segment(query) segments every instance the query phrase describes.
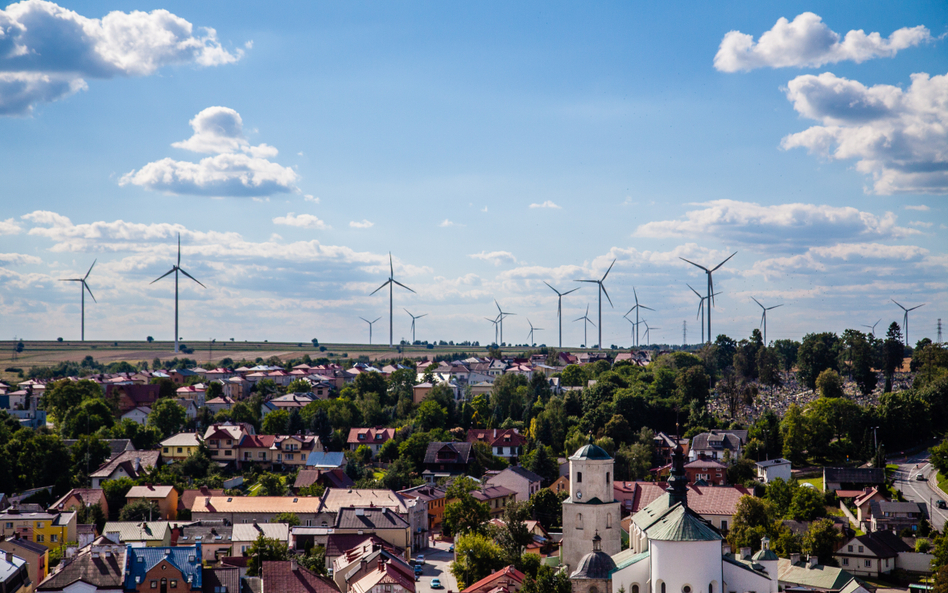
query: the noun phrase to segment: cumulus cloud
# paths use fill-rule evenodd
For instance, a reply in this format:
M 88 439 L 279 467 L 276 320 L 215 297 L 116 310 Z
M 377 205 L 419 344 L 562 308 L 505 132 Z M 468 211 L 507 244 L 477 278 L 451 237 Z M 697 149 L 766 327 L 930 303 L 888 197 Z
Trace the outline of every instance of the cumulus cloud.
M 873 192 L 880 194 L 913 193 L 948 194 L 948 94 L 948 74 L 931 77 L 924 73 L 913 74 L 911 86 L 906 90 L 890 85 L 865 86 L 858 82 L 839 77 L 831 73 L 795 77 L 787 86 L 786 95 L 801 116 L 823 123 L 800 132 L 786 136 L 781 143 L 783 149 L 805 148 L 812 154 L 832 160 L 857 159 L 856 169 L 873 178 Z
M 888 245 L 875 242 L 866 243 L 840 243 L 812 248 L 801 254 L 788 257 L 769 258 L 757 261 L 745 274 L 749 276 L 761 275 L 768 279 L 779 278 L 788 273 L 805 274 L 824 274 L 831 271 L 839 279 L 853 270 L 847 269 L 846 265 L 855 266 L 855 273 L 861 274 L 868 273 L 876 275 L 884 270 L 883 266 L 903 266 L 907 263 L 922 264 L 929 263 L 929 250 L 911 245 Z
M 41 259 L 35 256 L 16 253 L 0 253 L 0 265 L 22 265 L 26 264 L 35 265 L 42 263 Z
M 541 208 L 556 209 L 560 209 L 562 207 L 549 200 L 547 200 L 541 203 L 534 203 L 530 204 L 529 208 Z
M 930 228 L 932 227 L 934 223 L 930 222 L 917 221 L 913 221 L 908 223 L 911 227 L 912 226 L 923 228 Z
M 504 263 L 516 263 L 517 261 L 514 255 L 507 251 L 494 251 L 490 252 L 482 251 L 482 252 L 468 255 L 471 258 L 486 261 L 496 266 L 498 266 Z
M 448 219 L 444 219 L 438 226 L 443 228 L 464 226 L 464 225 L 457 223 L 454 222 Z
M 682 219 L 650 222 L 639 226 L 634 236 L 655 238 L 679 236 L 712 235 L 724 241 L 734 241 L 763 248 L 798 248 L 842 239 L 897 238 L 919 233 L 915 230 L 898 226 L 896 215 L 890 212 L 879 216 L 853 208 L 799 203 L 765 206 L 755 203 L 730 200 L 717 200 L 698 204 L 701 208 L 687 212 Z
M 923 211 L 929 211 L 930 207 L 926 205 L 907 205 L 903 207 L 908 210 Z
M 309 194 L 305 194 L 304 197 L 305 200 L 311 202 L 318 204 L 320 203 L 320 199 L 319 197 L 315 197 Z
M 204 109 L 189 122 L 194 134 L 186 140 L 173 143 L 173 147 L 200 153 L 216 155 L 202 159 L 197 163 L 166 158 L 147 164 L 139 170 L 126 173 L 119 181 L 120 185 L 135 185 L 167 193 L 221 197 L 245 197 L 258 198 L 280 193 L 299 191 L 295 184 L 299 176 L 292 168 L 282 166 L 269 160 L 279 154 L 276 148 L 263 144 L 254 147 L 244 136 L 242 119 L 236 111 L 228 107 L 215 106 Z
M 375 225 L 374 223 L 364 218 L 361 222 L 355 221 L 350 221 L 349 226 L 353 228 L 365 229 L 370 228 Z
M 714 65 L 717 70 L 725 72 L 748 71 L 763 67 L 816 67 L 826 64 L 849 60 L 858 63 L 879 57 L 893 57 L 898 51 L 934 40 L 925 26 L 898 29 L 887 38 L 883 38 L 878 32 L 866 33 L 862 30 L 851 30 L 843 37 L 829 28 L 817 14 L 806 12 L 797 16 L 792 22 L 781 17 L 770 31 L 763 33 L 755 44 L 752 35 L 730 30 L 724 37 L 714 60 Z
M 198 33 L 190 22 L 165 10 L 122 12 L 114 11 L 100 19 L 88 18 L 50 2 L 39 0 L 25 0 L 0 11 L 0 115 L 29 115 L 36 104 L 54 101 L 87 88 L 86 78 L 107 79 L 115 77 L 147 76 L 168 65 L 191 63 L 201 66 L 212 66 L 236 62 L 243 54 L 243 50 L 228 51 L 221 46 L 214 28 L 200 28 Z
M 304 228 L 324 230 L 330 229 L 331 227 L 314 215 L 306 214 L 295 215 L 294 213 L 290 213 L 285 216 L 273 218 L 273 222 L 276 224 Z
M 10 235 L 19 233 L 21 230 L 21 228 L 13 218 L 11 218 L 4 220 L 0 220 L 0 235 Z

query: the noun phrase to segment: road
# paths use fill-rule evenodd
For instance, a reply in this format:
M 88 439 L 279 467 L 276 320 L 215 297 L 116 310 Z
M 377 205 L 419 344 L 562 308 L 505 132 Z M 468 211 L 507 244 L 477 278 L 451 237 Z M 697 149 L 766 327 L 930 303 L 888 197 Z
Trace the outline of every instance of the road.
M 929 454 L 926 450 L 917 454 L 903 459 L 898 465 L 898 469 L 894 477 L 895 481 L 895 487 L 902 492 L 906 500 L 924 504 L 928 510 L 933 528 L 942 531 L 948 518 L 948 511 L 934 507 L 934 501 L 940 499 L 941 495 L 932 489 L 928 481 L 917 481 L 916 476 L 920 474 L 929 479 L 935 471 L 929 462 Z
M 433 546 L 421 551 L 425 556 L 424 571 L 419 581 L 416 582 L 416 593 L 429 593 L 433 592 L 444 593 L 451 591 L 457 593 L 458 589 L 455 578 L 450 572 L 449 568 L 454 559 L 454 554 L 447 551 L 450 544 L 442 542 L 436 542 Z M 431 589 L 432 578 L 439 578 L 443 588 L 439 590 Z

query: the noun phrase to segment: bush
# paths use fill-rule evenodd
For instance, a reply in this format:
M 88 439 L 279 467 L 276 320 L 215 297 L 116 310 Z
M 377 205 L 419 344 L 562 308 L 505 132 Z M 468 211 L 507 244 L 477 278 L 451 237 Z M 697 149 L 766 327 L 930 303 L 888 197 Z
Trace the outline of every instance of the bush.
M 58 337 L 57 340 L 57 342 L 63 342 L 63 338 L 62 337 Z

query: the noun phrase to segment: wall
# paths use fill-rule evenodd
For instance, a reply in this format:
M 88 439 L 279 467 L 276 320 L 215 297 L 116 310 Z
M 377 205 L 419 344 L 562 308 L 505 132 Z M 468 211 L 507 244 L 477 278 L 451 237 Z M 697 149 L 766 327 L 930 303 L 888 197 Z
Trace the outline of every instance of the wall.
M 689 585 L 692 593 L 708 593 L 710 583 L 714 585 L 714 593 L 721 593 L 723 579 L 720 541 L 684 542 L 649 540 L 652 593 L 661 593 L 660 583 L 666 583 L 666 593 L 682 593 L 684 586 Z M 757 587 L 746 587 L 737 589 L 729 583 L 729 590 L 751 591 Z
M 931 573 L 931 562 L 934 556 L 930 554 L 911 552 L 904 552 L 899 554 L 896 560 L 896 567 L 910 572 L 927 573 Z

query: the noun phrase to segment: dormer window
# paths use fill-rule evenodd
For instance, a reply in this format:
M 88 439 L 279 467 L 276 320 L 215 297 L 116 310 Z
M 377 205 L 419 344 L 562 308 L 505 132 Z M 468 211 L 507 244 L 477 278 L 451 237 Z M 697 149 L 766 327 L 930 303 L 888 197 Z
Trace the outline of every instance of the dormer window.
M 364 440 L 366 435 L 364 434 L 366 433 L 360 433 L 358 436 L 359 440 Z

